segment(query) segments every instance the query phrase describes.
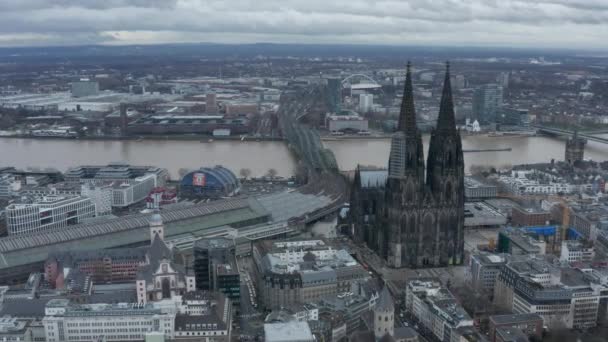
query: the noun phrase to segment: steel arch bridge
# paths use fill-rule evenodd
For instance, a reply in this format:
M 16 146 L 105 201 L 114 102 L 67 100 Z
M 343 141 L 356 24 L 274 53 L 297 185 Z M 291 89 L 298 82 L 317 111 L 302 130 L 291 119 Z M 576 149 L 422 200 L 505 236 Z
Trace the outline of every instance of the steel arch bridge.
M 354 79 L 361 78 L 366 80 L 369 81 L 369 84 L 374 86 L 375 87 L 380 88 L 381 86 L 376 80 L 369 76 L 364 74 L 352 74 L 343 79 L 341 83 L 342 83 L 343 88 L 348 88 L 352 86 L 351 80 Z

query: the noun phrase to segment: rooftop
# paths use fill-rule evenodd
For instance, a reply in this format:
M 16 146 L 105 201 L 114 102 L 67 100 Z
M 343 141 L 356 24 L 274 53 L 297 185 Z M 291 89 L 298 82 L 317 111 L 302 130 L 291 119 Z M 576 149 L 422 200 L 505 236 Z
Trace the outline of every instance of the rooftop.
M 490 321 L 491 321 L 498 325 L 507 324 L 512 324 L 527 323 L 535 321 L 542 321 L 542 317 L 535 313 L 526 313 L 522 314 L 514 314 L 498 315 L 490 316 Z
M 265 324 L 264 325 L 265 340 L 268 342 L 279 341 L 313 341 L 314 339 L 309 326 L 306 322 L 294 322 Z

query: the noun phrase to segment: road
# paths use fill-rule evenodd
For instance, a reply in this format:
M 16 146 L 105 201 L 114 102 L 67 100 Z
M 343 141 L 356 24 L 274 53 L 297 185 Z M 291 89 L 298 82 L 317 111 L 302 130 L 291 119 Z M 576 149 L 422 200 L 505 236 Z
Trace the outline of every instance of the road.
M 239 336 L 240 341 L 254 340 L 258 336 L 263 336 L 263 323 L 264 317 L 251 303 L 257 303 L 257 298 L 252 298 L 252 293 L 255 297 L 256 293 L 249 271 L 251 268 L 251 258 L 243 258 L 238 260 L 239 264 L 240 276 L 241 283 L 240 288 L 240 316 L 238 317 L 239 327 L 232 336 Z

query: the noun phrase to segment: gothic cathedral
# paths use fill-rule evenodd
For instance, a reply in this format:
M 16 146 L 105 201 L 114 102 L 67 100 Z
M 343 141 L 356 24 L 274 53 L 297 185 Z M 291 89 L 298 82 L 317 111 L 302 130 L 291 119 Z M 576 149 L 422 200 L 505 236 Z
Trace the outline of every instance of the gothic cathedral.
M 390 266 L 395 268 L 406 267 L 416 268 L 444 266 L 463 263 L 464 255 L 464 161 L 460 134 L 456 127 L 448 63 L 446 72 L 437 124 L 431 133 L 427 161 L 425 170 L 422 136 L 417 127 L 410 66 L 408 62 L 405 85 L 397 131 L 392 137 L 388 171 L 383 177 L 378 174 L 379 170 L 364 170 L 358 167 L 351 196 L 351 208 L 350 219 L 354 229 L 355 240 L 365 243 L 385 258 Z

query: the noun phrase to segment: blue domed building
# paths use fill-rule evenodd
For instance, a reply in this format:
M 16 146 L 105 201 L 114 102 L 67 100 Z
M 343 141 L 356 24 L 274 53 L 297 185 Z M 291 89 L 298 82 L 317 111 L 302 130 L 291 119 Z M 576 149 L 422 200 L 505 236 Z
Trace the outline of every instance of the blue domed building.
M 203 167 L 197 170 L 187 173 L 182 179 L 180 183 L 180 192 L 182 197 L 195 198 L 218 198 L 232 196 L 238 193 L 240 189 L 240 182 L 233 172 L 222 166 L 216 166 L 211 168 L 207 167 Z

